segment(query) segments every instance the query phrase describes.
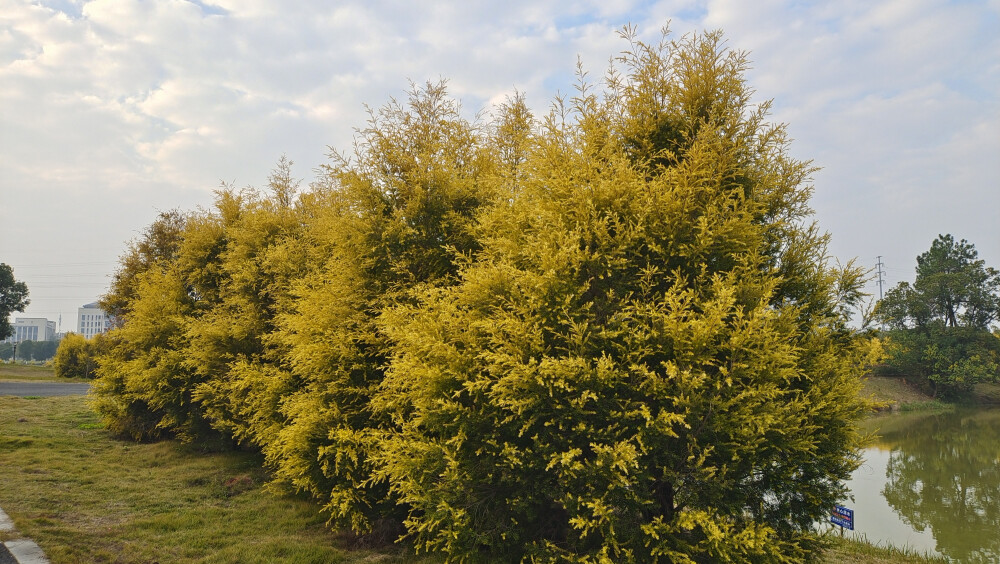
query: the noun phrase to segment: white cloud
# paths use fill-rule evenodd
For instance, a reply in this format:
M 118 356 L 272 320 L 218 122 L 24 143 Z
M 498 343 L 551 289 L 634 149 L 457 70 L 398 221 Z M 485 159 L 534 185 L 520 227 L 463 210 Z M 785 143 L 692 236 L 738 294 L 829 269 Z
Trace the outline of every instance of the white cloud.
M 408 82 L 444 78 L 470 115 L 518 89 L 537 111 L 544 112 L 557 90 L 572 95 L 577 57 L 598 81 L 610 59 L 624 48 L 616 33 L 626 22 L 638 25 L 642 39 L 653 42 L 668 19 L 676 36 L 705 28 L 723 27 L 731 48 L 749 50 L 754 67 L 748 77 L 761 98 L 775 98 L 775 120 L 789 122 L 793 153 L 825 167 L 816 177 L 815 207 L 822 226 L 834 233 L 834 252 L 842 257 L 897 254 L 910 261 L 939 231 L 947 232 L 964 213 L 978 231 L 967 237 L 1000 266 L 1000 238 L 989 211 L 997 208 L 1000 111 L 1000 3 L 924 0 L 813 2 L 720 0 L 590 1 L 569 5 L 552 1 L 398 3 L 385 1 L 277 2 L 270 0 L 92 0 L 0 0 L 0 191 L 37 194 L 77 205 L 30 208 L 31 197 L 13 203 L 31 210 L 15 214 L 0 207 L 0 252 L 14 253 L 7 241 L 28 222 L 72 223 L 58 214 L 89 208 L 117 215 L 96 236 L 52 235 L 80 246 L 117 247 L 152 220 L 156 210 L 209 204 L 220 179 L 261 184 L 279 155 L 286 152 L 306 179 L 325 158 L 328 146 L 349 147 L 354 128 L 365 125 L 364 103 L 378 107 L 391 96 L 404 97 Z
M 998 9 L 974 2 L 914 1 L 877 2 L 850 0 L 834 3 L 801 3 L 778 0 L 749 3 L 734 0 L 709 1 L 705 23 L 725 28 L 731 46 L 750 50 L 754 68 L 748 76 L 761 97 L 775 97 L 775 120 L 787 122 L 794 139 L 792 152 L 823 167 L 817 175 L 814 203 L 821 226 L 833 233 L 832 251 L 841 258 L 861 257 L 865 263 L 879 254 L 909 264 L 939 232 L 967 236 L 993 264 L 1000 264 L 1000 235 L 994 219 L 1000 185 L 996 155 L 1000 154 L 1000 130 L 995 127 L 1000 98 L 1000 46 Z

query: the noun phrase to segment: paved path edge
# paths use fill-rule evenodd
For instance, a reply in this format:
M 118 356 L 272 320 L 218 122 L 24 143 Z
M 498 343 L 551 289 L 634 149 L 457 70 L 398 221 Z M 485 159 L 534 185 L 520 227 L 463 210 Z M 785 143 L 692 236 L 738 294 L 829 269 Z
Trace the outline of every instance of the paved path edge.
M 14 559 L 18 564 L 50 564 L 50 562 L 45 556 L 43 551 L 35 542 L 25 538 L 20 538 L 2 543 L 5 549 Z M 0 507 L 0 532 L 14 533 L 16 530 L 12 521 L 6 513 Z M 2 557 L 7 555 L 0 555 Z

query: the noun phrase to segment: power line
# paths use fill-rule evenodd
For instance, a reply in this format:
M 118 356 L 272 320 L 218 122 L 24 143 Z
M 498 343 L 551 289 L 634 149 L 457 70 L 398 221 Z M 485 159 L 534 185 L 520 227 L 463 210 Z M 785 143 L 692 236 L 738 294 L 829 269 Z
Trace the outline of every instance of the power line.
M 114 266 L 118 264 L 118 261 L 96 261 L 74 262 L 42 263 L 32 263 L 28 262 L 10 261 L 16 263 L 17 268 L 60 268 L 69 267 L 92 266 Z
M 67 278 L 71 277 L 75 278 L 82 277 L 110 277 L 110 274 L 105 272 L 99 272 L 95 273 L 91 272 L 83 273 L 65 273 L 43 274 L 34 274 L 30 276 L 33 278 Z

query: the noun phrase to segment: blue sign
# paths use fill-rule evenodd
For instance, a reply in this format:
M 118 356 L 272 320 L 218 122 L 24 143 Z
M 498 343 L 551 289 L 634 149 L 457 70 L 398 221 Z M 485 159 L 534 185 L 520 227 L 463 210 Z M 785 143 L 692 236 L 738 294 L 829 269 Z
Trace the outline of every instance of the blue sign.
M 854 511 L 845 507 L 839 505 L 835 505 L 835 508 L 831 511 L 830 522 L 853 531 L 854 529 Z

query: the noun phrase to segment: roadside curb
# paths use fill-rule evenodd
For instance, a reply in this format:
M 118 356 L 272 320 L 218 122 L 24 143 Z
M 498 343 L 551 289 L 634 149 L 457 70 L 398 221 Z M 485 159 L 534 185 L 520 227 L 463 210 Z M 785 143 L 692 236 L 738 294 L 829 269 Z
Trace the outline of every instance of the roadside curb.
M 11 562 L 15 564 L 50 564 L 49 560 L 45 557 L 44 553 L 37 544 L 29 539 L 19 538 L 20 539 L 10 540 L 0 544 L 0 564 Z M 15 533 L 16 530 L 9 516 L 0 508 L 0 532 L 11 533 Z

